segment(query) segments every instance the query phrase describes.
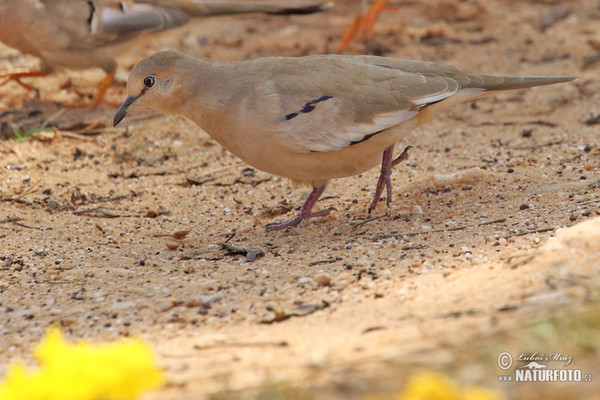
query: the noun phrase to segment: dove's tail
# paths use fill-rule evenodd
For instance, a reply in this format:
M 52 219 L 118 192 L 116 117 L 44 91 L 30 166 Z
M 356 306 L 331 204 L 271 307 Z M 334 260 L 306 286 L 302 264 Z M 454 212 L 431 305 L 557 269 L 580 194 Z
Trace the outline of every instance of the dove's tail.
M 576 79 L 576 77 L 570 76 L 526 76 L 522 77 L 494 76 L 486 76 L 480 75 L 484 84 L 480 85 L 473 85 L 473 87 L 478 87 L 488 91 L 508 90 L 526 88 L 544 85 L 547 85 L 571 81 Z

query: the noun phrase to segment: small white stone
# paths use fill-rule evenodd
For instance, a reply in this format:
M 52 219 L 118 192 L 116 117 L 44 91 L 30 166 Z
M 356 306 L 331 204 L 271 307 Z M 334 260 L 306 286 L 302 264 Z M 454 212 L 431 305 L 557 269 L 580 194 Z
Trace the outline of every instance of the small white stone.
M 416 205 L 412 208 L 411 212 L 414 214 L 423 214 L 423 211 L 421 207 L 422 206 Z

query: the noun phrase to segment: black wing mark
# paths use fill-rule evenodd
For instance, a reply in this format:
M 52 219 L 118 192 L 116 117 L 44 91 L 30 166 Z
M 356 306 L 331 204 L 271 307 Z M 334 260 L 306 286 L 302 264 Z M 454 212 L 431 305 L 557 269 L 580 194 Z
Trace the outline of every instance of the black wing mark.
M 286 115 L 285 116 L 285 120 L 290 120 L 296 117 L 301 113 L 309 113 L 315 109 L 315 105 L 319 103 L 333 98 L 333 96 L 332 96 L 325 95 L 317 99 L 312 100 L 306 103 L 298 112 L 290 113 Z

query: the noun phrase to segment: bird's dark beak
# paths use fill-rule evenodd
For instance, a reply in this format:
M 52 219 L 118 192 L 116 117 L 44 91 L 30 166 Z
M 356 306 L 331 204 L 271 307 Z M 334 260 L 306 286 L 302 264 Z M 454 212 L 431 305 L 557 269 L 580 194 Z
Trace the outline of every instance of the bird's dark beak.
M 127 97 L 122 104 L 114 116 L 113 125 L 115 127 L 124 119 L 127 114 L 128 111 L 134 103 L 138 98 L 140 96 L 127 96 Z

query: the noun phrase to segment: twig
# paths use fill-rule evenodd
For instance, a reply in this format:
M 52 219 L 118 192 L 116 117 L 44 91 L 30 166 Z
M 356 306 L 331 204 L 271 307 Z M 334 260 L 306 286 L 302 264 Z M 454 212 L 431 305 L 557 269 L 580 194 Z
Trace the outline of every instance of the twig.
M 112 213 L 110 209 L 106 207 L 96 207 L 94 208 L 86 209 L 84 210 L 74 211 L 73 214 L 78 216 L 85 215 L 92 217 L 97 217 L 116 218 L 121 217 L 121 215 Z
M 62 108 L 54 114 L 49 117 L 41 126 L 43 128 L 47 127 L 51 122 L 59 117 L 65 112 L 65 108 Z
M 541 120 L 534 120 L 530 121 L 512 121 L 496 122 L 492 121 L 492 122 L 488 121 L 478 124 L 473 126 L 503 126 L 526 125 L 539 125 L 549 127 L 556 127 L 560 124 L 555 123 L 551 121 Z
M 105 122 L 105 118 L 103 117 L 100 118 L 94 121 L 84 128 L 82 133 L 89 133 L 95 129 L 97 128 L 106 126 L 104 122 Z
M 41 180 L 41 179 L 36 182 L 26 191 L 20 195 L 12 199 L 10 203 L 11 205 L 17 201 L 28 195 L 37 191 L 39 189 L 35 187 L 37 187 Z
M 4 117 L 12 115 L 27 114 L 27 118 L 34 115 L 41 114 L 41 111 L 38 109 L 30 109 L 28 110 L 8 110 L 1 113 L 0 114 L 0 119 L 3 119 Z
M 24 228 L 31 229 L 39 230 L 43 230 L 42 228 L 33 226 L 26 225 L 22 223 L 14 221 L 13 224 Z
M 369 218 L 365 220 L 358 223 L 352 224 L 351 223 L 351 227 L 355 230 L 360 227 L 361 227 L 366 224 L 389 216 L 389 214 L 388 213 L 375 217 Z
M 334 259 L 328 259 L 313 261 L 308 264 L 308 266 L 314 266 L 320 264 L 328 264 L 343 260 L 341 259 L 343 258 L 337 257 Z
M 93 138 L 68 131 L 64 131 L 53 128 L 54 133 L 61 136 L 76 139 L 87 141 L 95 140 Z
M 162 169 L 152 171 L 144 172 L 139 172 L 142 170 L 141 169 L 133 170 L 128 173 L 122 172 L 115 172 L 107 174 L 111 178 L 121 177 L 125 179 L 133 179 L 146 176 L 156 176 L 175 175 L 179 173 L 177 170 L 173 172 Z
M 192 347 L 196 350 L 204 350 L 217 348 L 228 347 L 287 347 L 289 344 L 285 341 L 267 341 L 263 342 L 220 342 L 212 344 L 206 345 L 199 345 L 197 344 Z
M 575 204 L 579 206 L 591 204 L 593 203 L 600 202 L 600 199 L 595 199 L 597 200 L 593 200 L 581 203 L 580 203 Z
M 21 217 L 8 217 L 0 221 L 0 224 L 8 223 L 12 223 L 18 221 L 22 219 Z
M 373 240 L 385 239 L 387 238 L 409 236 L 414 236 L 424 234 L 443 232 L 451 231 L 455 231 L 469 228 L 474 227 L 483 226 L 506 221 L 506 217 L 474 224 L 465 225 L 461 226 L 444 228 L 413 232 L 394 234 L 386 234 L 374 235 Z
M 9 217 L 2 220 L 0 220 L 0 224 L 7 223 L 12 223 L 18 226 L 30 229 L 33 229 L 42 230 L 42 228 L 31 226 L 29 226 L 19 222 L 17 222 L 23 219 L 19 217 Z
M 275 314 L 272 317 L 263 319 L 258 322 L 264 324 L 270 324 L 283 321 L 295 317 L 302 317 L 307 316 L 316 312 L 324 309 L 330 307 L 330 303 L 325 300 L 321 300 L 321 303 L 309 304 L 303 304 L 299 306 L 295 307 L 295 309 L 290 312 L 283 310 L 276 310 L 272 308 L 267 307 L 267 311 L 271 311 Z
M 505 238 L 515 237 L 518 236 L 522 236 L 534 233 L 540 233 L 552 231 L 556 229 L 556 227 L 547 227 L 545 228 L 536 229 L 505 235 L 499 236 L 495 236 L 496 239 Z

